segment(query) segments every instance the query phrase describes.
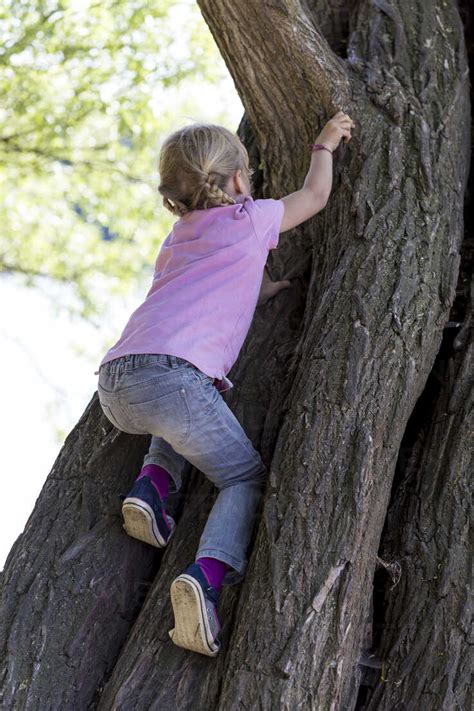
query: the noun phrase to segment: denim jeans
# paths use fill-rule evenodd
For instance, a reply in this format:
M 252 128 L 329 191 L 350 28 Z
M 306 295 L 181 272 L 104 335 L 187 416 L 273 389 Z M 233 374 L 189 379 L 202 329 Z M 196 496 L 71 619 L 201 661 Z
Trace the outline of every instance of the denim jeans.
M 171 476 L 170 494 L 180 490 L 183 474 L 189 463 L 201 471 L 219 490 L 200 539 L 196 559 L 207 555 L 225 562 L 233 568 L 226 573 L 222 584 L 237 584 L 243 579 L 247 564 L 246 551 L 252 533 L 257 507 L 267 476 L 267 470 L 258 451 L 254 447 L 236 418 L 213 383 L 214 379 L 186 360 L 175 356 L 160 354 L 137 354 L 123 356 L 102 365 L 99 370 L 98 395 L 104 414 L 117 429 L 130 434 L 152 434 L 151 445 L 143 464 L 154 463 L 165 468 Z

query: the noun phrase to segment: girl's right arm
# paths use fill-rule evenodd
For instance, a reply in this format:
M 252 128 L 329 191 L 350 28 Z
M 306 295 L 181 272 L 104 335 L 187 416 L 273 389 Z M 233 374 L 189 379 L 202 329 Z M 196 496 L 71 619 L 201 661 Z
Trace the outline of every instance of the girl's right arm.
M 280 229 L 280 233 L 284 232 L 297 226 L 313 216 L 326 206 L 332 187 L 333 158 L 329 151 L 323 149 L 312 152 L 310 166 L 302 188 L 282 198 L 285 207 Z M 346 144 L 351 138 L 351 129 L 356 125 L 349 116 L 340 110 L 323 128 L 315 142 L 326 146 L 333 152 L 338 146 L 343 137 Z

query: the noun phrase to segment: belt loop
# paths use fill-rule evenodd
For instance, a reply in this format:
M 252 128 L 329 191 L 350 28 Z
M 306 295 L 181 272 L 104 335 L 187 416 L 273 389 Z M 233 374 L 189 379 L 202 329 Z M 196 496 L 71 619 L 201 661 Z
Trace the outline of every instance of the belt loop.
M 172 368 L 177 368 L 178 366 L 178 364 L 176 360 L 176 357 L 172 355 L 168 355 L 169 362 Z

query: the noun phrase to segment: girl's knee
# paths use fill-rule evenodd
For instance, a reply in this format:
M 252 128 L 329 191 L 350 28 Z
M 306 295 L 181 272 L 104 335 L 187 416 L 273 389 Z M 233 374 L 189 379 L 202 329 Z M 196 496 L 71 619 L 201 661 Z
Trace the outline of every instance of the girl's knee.
M 234 474 L 234 475 L 227 478 L 223 481 L 218 482 L 214 482 L 219 490 L 240 484 L 246 484 L 262 491 L 263 491 L 267 478 L 267 470 L 264 466 L 260 466 L 258 469 Z

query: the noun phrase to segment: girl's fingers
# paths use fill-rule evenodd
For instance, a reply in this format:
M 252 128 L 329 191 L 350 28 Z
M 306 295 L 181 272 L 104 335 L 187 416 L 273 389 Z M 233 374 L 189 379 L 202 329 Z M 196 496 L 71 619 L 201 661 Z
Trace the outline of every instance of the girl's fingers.
M 347 122 L 339 122 L 334 126 L 339 130 L 343 130 L 341 131 L 347 130 L 351 130 L 353 127 L 351 123 Z
M 348 121 L 354 125 L 355 125 L 354 122 L 349 115 L 342 112 L 341 113 L 340 117 L 338 113 L 334 118 L 338 117 L 337 118 L 337 120 L 340 121 L 344 122 Z
M 343 139 L 344 143 L 347 143 L 351 138 L 351 136 L 350 129 L 343 129 Z

